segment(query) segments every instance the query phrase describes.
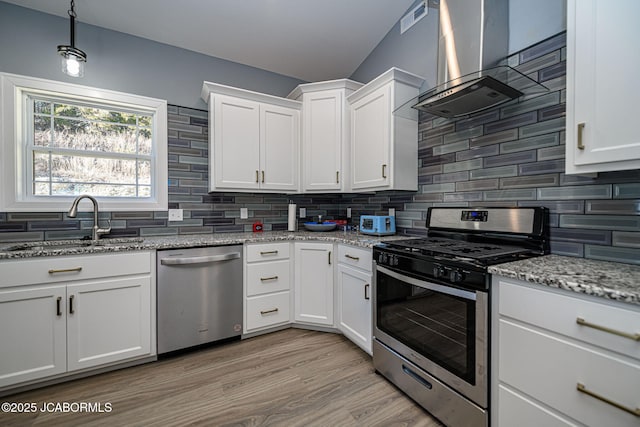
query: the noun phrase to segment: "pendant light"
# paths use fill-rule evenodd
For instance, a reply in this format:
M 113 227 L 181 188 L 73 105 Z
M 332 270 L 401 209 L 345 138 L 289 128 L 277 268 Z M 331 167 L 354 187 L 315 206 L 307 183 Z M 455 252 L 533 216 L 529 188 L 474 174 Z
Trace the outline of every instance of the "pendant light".
M 75 47 L 75 20 L 76 16 L 75 9 L 75 4 L 74 0 L 71 0 L 68 12 L 70 19 L 70 45 L 58 45 L 57 49 L 58 53 L 62 57 L 61 62 L 63 72 L 72 77 L 83 77 L 84 73 L 84 65 L 88 56 L 83 51 Z

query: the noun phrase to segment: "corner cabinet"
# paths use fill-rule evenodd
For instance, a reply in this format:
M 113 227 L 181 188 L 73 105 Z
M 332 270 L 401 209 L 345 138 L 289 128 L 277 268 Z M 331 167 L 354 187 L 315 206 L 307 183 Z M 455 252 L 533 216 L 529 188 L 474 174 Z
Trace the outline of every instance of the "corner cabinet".
M 299 171 L 300 117 L 301 103 L 296 101 L 208 82 L 204 82 L 202 93 L 202 98 L 209 103 L 209 137 L 210 141 L 209 160 L 210 191 L 285 192 L 299 192 Z
M 614 8 L 609 0 L 567 0 L 567 87 L 566 174 L 576 174 L 640 168 L 640 132 L 636 129 L 637 103 L 640 98 L 640 86 L 636 83 L 640 60 L 637 43 L 640 38 L 640 27 L 636 19 L 640 16 L 640 2 L 633 0 L 616 1 Z
M 341 79 L 323 82 L 303 84 L 294 89 L 288 97 L 302 102 L 302 142 L 301 146 L 302 158 L 302 190 L 309 193 L 318 192 L 342 192 L 349 191 L 350 149 L 350 111 L 345 98 L 364 85 L 348 79 Z
M 0 332 L 2 346 L 0 361 L 0 389 L 85 370 L 148 357 L 155 354 L 155 311 L 155 265 L 153 252 L 136 252 L 137 253 L 56 257 L 21 260 L 8 260 L 0 262 Z
M 420 87 L 424 80 L 418 76 L 393 67 L 346 98 L 350 104 L 351 116 L 351 189 L 355 191 L 400 190 L 417 191 L 418 149 L 418 115 L 416 110 L 414 117 L 394 114 L 395 110 L 410 100 L 418 96 Z
M 299 322 L 332 327 L 334 323 L 333 317 L 334 305 L 334 296 L 333 292 L 334 284 L 334 256 L 332 243 L 296 242 L 294 256 L 295 269 L 294 274 L 294 321 Z
M 372 354 L 372 286 L 372 250 L 339 244 L 338 248 L 337 287 L 337 327 L 343 334 L 369 354 Z
M 636 338 L 640 332 L 640 306 L 543 286 L 505 277 L 493 276 L 492 283 L 494 313 L 492 317 L 492 379 L 492 426 L 508 427 L 513 426 L 638 426 L 640 414 L 640 342 Z

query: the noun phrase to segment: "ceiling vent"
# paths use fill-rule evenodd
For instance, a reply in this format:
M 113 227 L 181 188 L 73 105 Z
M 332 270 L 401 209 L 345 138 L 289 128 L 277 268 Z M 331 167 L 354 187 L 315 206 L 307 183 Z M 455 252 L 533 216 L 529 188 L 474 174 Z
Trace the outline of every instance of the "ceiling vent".
M 401 35 L 414 25 L 421 19 L 428 14 L 428 9 L 425 1 L 421 1 L 417 6 L 401 19 L 400 26 Z

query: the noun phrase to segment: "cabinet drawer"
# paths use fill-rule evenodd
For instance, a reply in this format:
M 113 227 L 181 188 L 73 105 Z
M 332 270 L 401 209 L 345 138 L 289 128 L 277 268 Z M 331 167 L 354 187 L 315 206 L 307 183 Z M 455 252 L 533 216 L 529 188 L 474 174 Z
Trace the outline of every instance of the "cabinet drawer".
M 286 242 L 283 243 L 253 244 L 247 245 L 247 251 L 246 262 L 266 261 L 284 259 L 289 259 L 290 243 Z
M 338 247 L 338 262 L 340 263 L 357 267 L 366 271 L 372 271 L 372 250 L 370 249 L 359 248 L 347 245 L 340 244 Z
M 283 292 L 281 293 L 271 294 L 257 297 L 247 298 L 246 303 L 246 327 L 247 331 L 273 326 L 290 322 L 290 292 Z
M 548 409 L 501 385 L 499 387 L 499 401 L 498 426 L 539 427 L 566 427 L 570 426 L 577 427 L 575 423 L 566 420 Z
M 286 291 L 290 289 L 290 264 L 289 260 L 283 260 L 279 261 L 269 262 L 254 264 L 247 264 L 247 296 L 251 296 L 281 291 Z
M 594 426 L 638 426 L 638 417 L 577 390 L 577 383 L 582 384 L 589 390 L 633 410 L 640 407 L 640 396 L 637 391 L 640 380 L 640 365 L 625 358 L 613 356 L 608 353 L 593 350 L 555 336 L 501 318 L 499 325 L 499 352 L 498 357 L 500 381 L 565 414 L 587 425 Z
M 51 257 L 23 260 L 10 260 L 0 262 L 0 288 L 5 287 L 74 281 L 104 277 L 150 273 L 151 269 L 151 252 L 133 252 L 93 255 Z
M 547 290 L 518 285 L 501 278 L 499 284 L 500 315 L 511 317 L 573 338 L 636 358 L 640 360 L 640 342 L 635 340 L 591 327 L 576 323 L 578 318 L 583 319 L 591 324 L 630 334 L 640 334 L 640 310 L 636 311 L 595 301 L 589 301 Z

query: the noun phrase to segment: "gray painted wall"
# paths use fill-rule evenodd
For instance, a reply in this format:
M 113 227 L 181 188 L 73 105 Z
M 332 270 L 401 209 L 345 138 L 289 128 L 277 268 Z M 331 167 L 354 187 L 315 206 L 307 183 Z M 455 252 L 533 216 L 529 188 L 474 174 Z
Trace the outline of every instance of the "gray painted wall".
M 200 97 L 202 81 L 207 80 L 279 96 L 285 96 L 302 81 L 297 79 L 137 37 L 77 22 L 76 31 L 76 46 L 87 53 L 88 59 L 85 75 L 82 79 L 74 79 L 63 74 L 60 70 L 60 59 L 56 50 L 57 44 L 69 44 L 69 23 L 67 19 L 0 2 L 0 71 L 80 84 L 164 99 L 173 104 L 194 108 L 206 109 L 207 105 Z

